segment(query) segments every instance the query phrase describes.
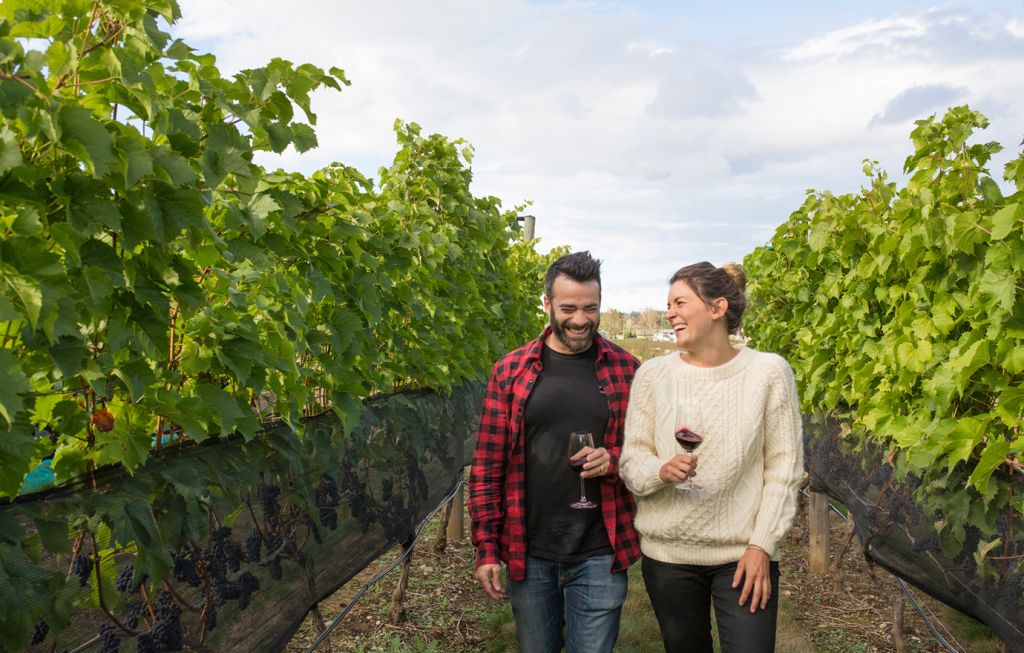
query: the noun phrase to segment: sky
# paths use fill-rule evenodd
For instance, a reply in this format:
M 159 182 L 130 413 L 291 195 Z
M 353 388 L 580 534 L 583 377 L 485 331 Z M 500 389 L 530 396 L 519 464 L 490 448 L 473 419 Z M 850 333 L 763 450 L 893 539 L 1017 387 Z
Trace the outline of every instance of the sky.
M 1001 181 L 1003 164 L 1019 154 L 1024 130 L 1024 0 L 977 0 L 966 2 L 850 0 L 734 1 L 647 0 L 639 2 L 535 0 L 457 0 L 353 2 L 349 0 L 180 0 L 182 17 L 170 31 L 196 49 L 216 55 L 222 74 L 259 66 L 275 57 L 343 69 L 352 84 L 341 92 L 318 92 L 313 100 L 319 147 L 311 152 L 263 156 L 259 163 L 307 173 L 338 160 L 374 178 L 398 151 L 392 127 L 395 119 L 421 124 L 425 132 L 465 139 L 474 146 L 473 193 L 499 197 L 507 210 L 528 201 L 541 252 L 563 244 L 602 259 L 603 307 L 627 311 L 666 305 L 667 279 L 681 266 L 698 261 L 736 262 L 769 239 L 811 189 L 854 194 L 864 185 L 863 160 L 872 159 L 899 181 L 915 121 L 965 103 L 987 115 L 992 124 L 973 141 L 999 141 L 1006 149 L 988 168 Z

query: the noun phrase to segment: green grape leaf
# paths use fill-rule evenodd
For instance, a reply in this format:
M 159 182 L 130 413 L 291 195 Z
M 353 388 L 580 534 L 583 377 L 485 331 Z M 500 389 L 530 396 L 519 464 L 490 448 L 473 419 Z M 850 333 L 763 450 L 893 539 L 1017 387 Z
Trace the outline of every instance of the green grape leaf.
M 996 468 L 1005 461 L 1009 452 L 1009 443 L 1003 438 L 996 436 L 991 438 L 985 447 L 977 464 L 968 479 L 968 483 L 984 496 L 987 492 L 992 473 Z
M 41 285 L 13 271 L 4 269 L 6 281 L 18 296 L 21 301 L 25 316 L 34 330 L 37 326 L 42 308 L 43 300 Z M 0 269 L 7 266 L 0 265 Z
M 21 395 L 28 392 L 31 388 L 28 381 L 15 356 L 10 350 L 0 348 L 0 414 L 6 422 L 8 428 L 13 427 L 15 415 L 23 409 L 24 401 Z
M 4 174 L 13 168 L 22 165 L 22 158 L 15 134 L 5 127 L 0 132 L 0 174 Z
M 1014 226 L 1019 220 L 1021 212 L 1021 204 L 1016 203 L 1008 204 L 994 214 L 991 219 L 992 223 L 992 228 L 991 237 L 995 240 L 1001 240 L 1006 238 L 1012 230 Z
M 301 153 L 306 152 L 317 147 L 318 143 L 315 133 L 310 126 L 300 123 L 295 123 L 291 126 L 292 136 L 292 141 L 296 150 Z
M 1006 387 L 999 395 L 996 411 L 1005 425 L 1011 428 L 1019 428 L 1024 420 L 1024 386 Z
M 61 143 L 66 149 L 84 163 L 88 170 L 98 176 L 102 176 L 117 159 L 113 147 L 113 139 L 102 123 L 95 119 L 89 110 L 73 106 L 65 106 L 60 110 L 59 117 L 61 132 Z

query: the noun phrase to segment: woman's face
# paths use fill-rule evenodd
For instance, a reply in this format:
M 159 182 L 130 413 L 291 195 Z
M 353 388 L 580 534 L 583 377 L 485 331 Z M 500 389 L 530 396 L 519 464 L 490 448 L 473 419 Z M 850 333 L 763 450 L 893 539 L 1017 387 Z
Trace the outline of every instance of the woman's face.
M 692 350 L 706 343 L 716 324 L 724 314 L 724 310 L 717 303 L 724 303 L 724 299 L 715 300 L 710 307 L 701 299 L 685 281 L 676 281 L 669 288 L 666 317 L 675 333 L 676 344 L 681 348 Z

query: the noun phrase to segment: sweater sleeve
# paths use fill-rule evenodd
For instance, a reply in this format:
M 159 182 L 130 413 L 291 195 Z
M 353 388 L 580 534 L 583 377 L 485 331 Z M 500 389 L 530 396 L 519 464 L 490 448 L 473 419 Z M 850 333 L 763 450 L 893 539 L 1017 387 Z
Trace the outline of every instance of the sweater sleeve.
M 770 380 L 764 418 L 764 480 L 761 502 L 749 542 L 765 550 L 775 560 L 778 556 L 778 543 L 791 525 L 795 515 L 797 494 L 803 475 L 802 426 L 797 390 L 792 370 L 783 359 L 776 357 L 777 365 Z
M 648 495 L 667 486 L 659 477 L 659 472 L 663 462 L 657 455 L 655 440 L 655 386 L 653 369 L 650 363 L 640 367 L 632 384 L 624 431 L 624 442 L 620 461 L 619 474 L 626 486 L 634 495 L 643 496 Z

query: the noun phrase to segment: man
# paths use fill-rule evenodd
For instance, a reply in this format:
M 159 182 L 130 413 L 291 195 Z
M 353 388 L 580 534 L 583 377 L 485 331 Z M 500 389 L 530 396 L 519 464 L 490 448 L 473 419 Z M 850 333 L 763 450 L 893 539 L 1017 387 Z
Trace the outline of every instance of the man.
M 619 618 L 627 587 L 626 568 L 640 556 L 638 537 L 632 525 L 636 505 L 617 475 L 630 382 L 639 363 L 636 358 L 598 335 L 601 296 L 600 263 L 586 251 L 561 257 L 548 268 L 543 304 L 551 322 L 539 338 L 502 357 L 493 367 L 484 402 L 469 486 L 469 501 L 473 542 L 477 550 L 477 578 L 492 599 L 510 598 L 517 625 L 517 637 L 522 653 L 550 653 L 567 646 L 568 653 L 599 653 L 611 651 L 619 631 Z M 569 465 L 569 433 L 575 431 L 591 431 L 596 447 L 583 448 L 572 462 L 584 462 L 579 475 Z M 590 509 L 569 507 L 580 497 L 580 478 L 586 479 L 586 496 L 598 505 Z M 508 593 L 501 582 L 501 561 L 508 563 Z

